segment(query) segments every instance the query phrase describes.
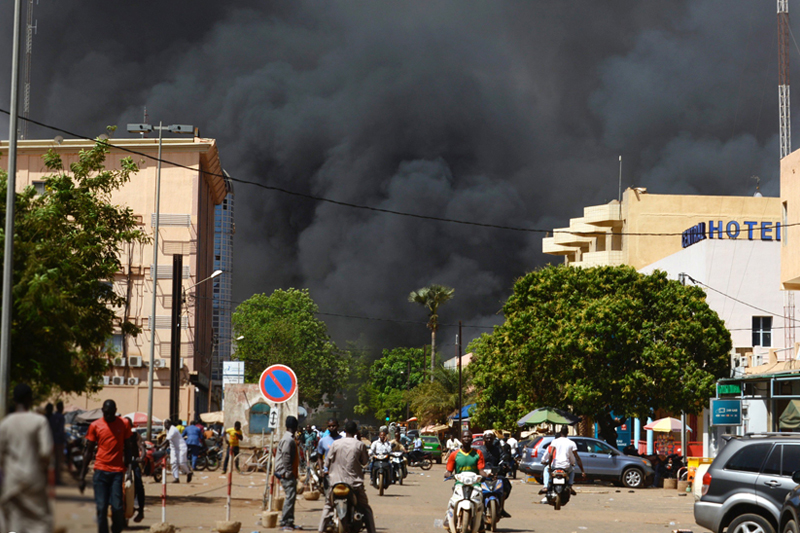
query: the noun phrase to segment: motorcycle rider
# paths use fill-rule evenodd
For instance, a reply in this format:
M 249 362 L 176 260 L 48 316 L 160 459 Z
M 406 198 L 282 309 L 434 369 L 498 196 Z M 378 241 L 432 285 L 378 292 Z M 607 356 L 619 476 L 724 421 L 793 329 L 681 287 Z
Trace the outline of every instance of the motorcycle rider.
M 568 426 L 562 426 L 557 438 L 552 441 L 542 459 L 542 464 L 545 465 L 544 472 L 543 487 L 538 494 L 546 494 L 550 478 L 550 467 L 557 469 L 563 469 L 569 472 L 569 490 L 572 495 L 576 495 L 573 485 L 575 476 L 574 465 L 577 464 L 581 471 L 581 476 L 585 478 L 585 471 L 575 443 L 567 438 L 568 432 Z
M 421 436 L 417 435 L 413 442 L 413 450 L 409 453 L 409 457 L 412 462 L 416 462 L 421 460 L 423 456 L 423 442 Z
M 504 509 L 504 504 L 510 494 L 512 487 L 503 470 L 503 464 L 511 461 L 510 455 L 507 450 L 503 450 L 508 446 L 501 447 L 499 443 L 495 440 L 495 433 L 489 429 L 484 432 L 484 444 L 482 447 L 485 451 L 485 457 L 486 469 L 489 470 L 493 468 L 497 469 L 498 475 L 501 479 L 503 484 L 503 501 L 500 502 L 500 516 L 504 518 L 509 518 L 512 516 Z
M 485 459 L 481 450 L 476 449 L 472 449 L 471 445 L 473 440 L 471 433 L 466 430 L 462 432 L 461 447 L 458 451 L 450 454 L 447 461 L 446 470 L 444 475 L 445 479 L 457 474 L 464 472 L 472 472 L 478 475 L 485 467 Z M 442 526 L 447 530 L 451 511 L 449 506 Z
M 323 475 L 329 478 L 331 488 L 338 483 L 345 483 L 351 486 L 356 494 L 358 507 L 363 515 L 363 520 L 368 533 L 376 533 L 373 513 L 369 503 L 363 483 L 363 465 L 367 463 L 369 458 L 367 447 L 356 436 L 358 429 L 357 424 L 352 420 L 346 422 L 344 426 L 346 437 L 337 440 L 331 444 L 325 457 Z M 319 533 L 324 533 L 333 514 L 333 507 L 330 499 L 326 497 L 318 530 Z M 338 422 L 336 427 L 338 431 Z
M 402 442 L 402 438 L 401 429 L 397 428 L 394 434 L 395 438 L 390 442 L 393 452 L 401 452 L 405 453 L 406 449 Z
M 377 488 L 375 463 L 373 458 L 377 455 L 386 454 L 388 455 L 392 450 L 392 445 L 387 440 L 387 434 L 385 431 L 381 431 L 377 440 L 372 443 L 369 449 L 370 463 L 371 485 L 376 488 Z M 392 469 L 389 470 L 391 476 Z M 393 480 L 389 480 L 390 484 Z

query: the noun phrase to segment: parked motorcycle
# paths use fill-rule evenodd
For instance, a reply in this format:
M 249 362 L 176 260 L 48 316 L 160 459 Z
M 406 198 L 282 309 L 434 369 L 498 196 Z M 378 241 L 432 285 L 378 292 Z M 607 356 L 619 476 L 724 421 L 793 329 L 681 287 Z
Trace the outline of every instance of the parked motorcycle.
M 356 494 L 350 485 L 343 483 L 337 483 L 332 488 L 329 495 L 334 512 L 334 530 L 338 533 L 357 533 L 365 527 L 363 514 L 358 508 Z
M 503 508 L 504 484 L 502 475 L 498 475 L 498 469 L 495 467 L 489 475 L 482 480 L 481 487 L 486 525 L 492 532 L 496 531 L 496 527 L 497 523 L 501 517 L 501 512 Z
M 451 533 L 476 533 L 480 530 L 483 520 L 483 495 L 481 489 L 481 476 L 471 472 L 462 472 L 454 476 L 456 481 L 453 493 L 448 506 L 447 516 L 448 528 Z M 444 480 L 454 479 L 451 477 Z
M 74 434 L 68 433 L 65 447 L 68 465 L 71 474 L 76 480 L 79 477 L 83 463 L 84 443 L 84 439 Z
M 222 449 L 216 444 L 209 447 L 204 447 L 198 456 L 195 469 L 198 470 L 202 470 L 206 469 L 211 472 L 216 471 L 221 465 L 223 460 Z
M 390 457 L 390 462 L 392 466 L 394 474 L 394 479 L 398 480 L 399 484 L 403 486 L 403 481 L 406 476 L 407 478 L 408 472 L 406 462 L 404 458 L 404 454 L 401 452 L 391 452 Z
M 169 453 L 169 448 L 161 449 L 157 449 L 155 445 L 149 441 L 145 441 L 145 454 L 141 461 L 141 471 L 143 476 L 147 476 L 152 475 L 157 484 L 161 482 L 163 473 L 164 459 Z
M 560 510 L 561 507 L 569 502 L 571 494 L 570 492 L 569 473 L 567 470 L 559 468 L 551 468 L 551 474 L 546 494 L 547 502 L 554 507 L 555 510 Z
M 393 481 L 392 472 L 393 468 L 389 460 L 389 454 L 376 454 L 373 458 L 372 465 L 372 469 L 375 482 L 377 488 L 380 496 L 383 496 L 385 490 Z
M 408 462 L 408 466 L 421 468 L 423 470 L 429 470 L 432 466 L 432 456 L 430 452 L 409 452 L 407 455 Z

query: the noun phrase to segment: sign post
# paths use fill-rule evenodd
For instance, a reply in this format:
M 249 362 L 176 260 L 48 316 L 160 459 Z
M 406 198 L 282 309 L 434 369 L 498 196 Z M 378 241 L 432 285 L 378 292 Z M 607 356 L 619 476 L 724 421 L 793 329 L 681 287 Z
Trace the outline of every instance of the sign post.
M 265 488 L 265 496 L 271 479 L 274 479 L 275 458 L 274 447 L 275 433 L 280 430 L 282 415 L 282 404 L 292 398 L 297 392 L 297 377 L 293 370 L 286 365 L 276 364 L 265 369 L 259 380 L 259 390 L 264 399 L 277 405 L 278 410 L 270 409 L 269 425 L 272 430 L 269 454 L 270 458 Z M 268 504 L 269 510 L 273 512 L 273 491 L 269 489 L 269 500 Z M 267 506 L 266 497 L 262 502 L 262 510 Z

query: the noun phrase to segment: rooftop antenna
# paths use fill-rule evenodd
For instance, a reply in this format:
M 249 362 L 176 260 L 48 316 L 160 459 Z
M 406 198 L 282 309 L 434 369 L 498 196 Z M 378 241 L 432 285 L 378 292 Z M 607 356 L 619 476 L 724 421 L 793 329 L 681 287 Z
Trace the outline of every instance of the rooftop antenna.
M 148 115 L 146 106 L 144 106 L 144 110 L 143 114 L 144 118 L 143 123 L 145 124 L 149 124 L 148 119 Z M 143 130 L 140 134 L 142 138 L 146 138 L 147 136 L 147 132 Z
M 622 196 L 622 154 L 619 157 L 619 184 L 618 195 L 619 211 L 620 221 L 622 218 L 622 202 L 621 204 Z
M 789 64 L 789 23 L 788 0 L 777 0 L 778 45 L 779 61 L 779 114 L 780 136 L 780 158 L 787 156 L 791 151 L 790 95 Z
M 24 73 L 23 110 L 23 119 L 18 130 L 18 134 L 21 139 L 27 139 L 28 122 L 30 107 L 31 62 L 32 56 L 32 45 L 33 35 L 37 33 L 38 21 L 33 22 L 33 0 L 28 0 L 27 10 L 26 31 L 26 40 Z

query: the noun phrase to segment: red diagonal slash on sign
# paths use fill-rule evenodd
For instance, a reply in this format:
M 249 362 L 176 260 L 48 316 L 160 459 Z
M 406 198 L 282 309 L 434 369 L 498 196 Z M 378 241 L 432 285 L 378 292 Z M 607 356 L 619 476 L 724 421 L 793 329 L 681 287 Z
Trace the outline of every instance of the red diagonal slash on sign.
M 283 393 L 285 395 L 289 394 L 288 393 L 281 384 L 279 380 L 274 376 L 274 374 L 278 369 L 274 369 L 271 371 L 267 372 L 267 376 L 266 377 L 270 378 Z

